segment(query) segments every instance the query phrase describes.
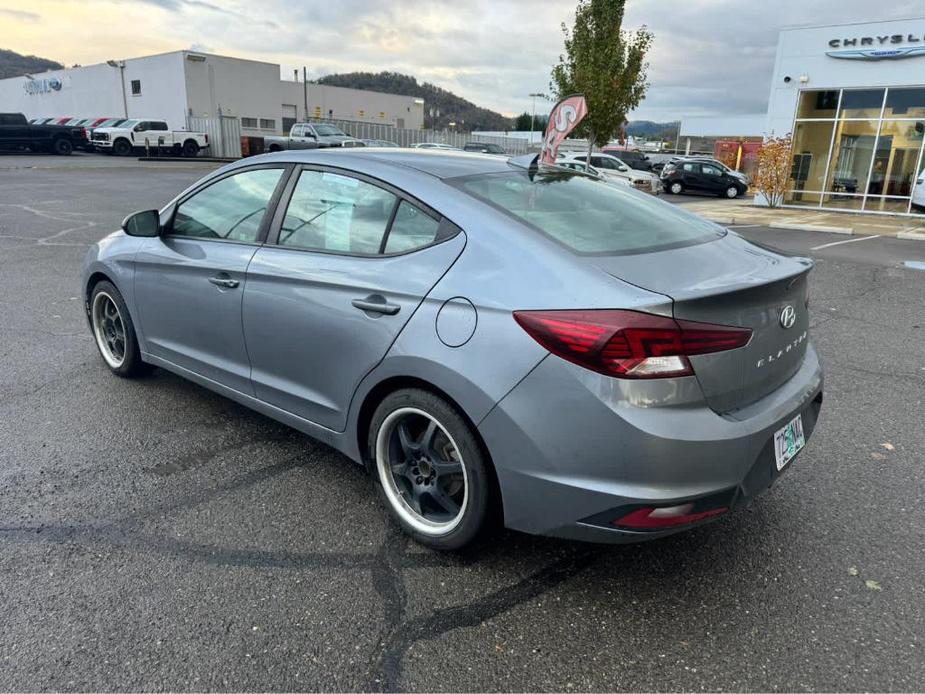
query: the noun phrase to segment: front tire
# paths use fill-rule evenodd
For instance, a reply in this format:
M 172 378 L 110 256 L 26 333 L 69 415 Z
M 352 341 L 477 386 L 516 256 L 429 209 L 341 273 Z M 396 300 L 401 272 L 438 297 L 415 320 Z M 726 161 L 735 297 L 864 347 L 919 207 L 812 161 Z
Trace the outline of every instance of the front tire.
M 489 527 L 491 483 L 487 459 L 469 425 L 453 406 L 435 394 L 417 389 L 403 389 L 390 394 L 379 404 L 372 417 L 367 438 L 382 498 L 403 531 L 425 546 L 438 550 L 458 550 L 472 543 Z
M 131 144 L 126 139 L 119 139 L 114 142 L 112 148 L 113 154 L 117 156 L 127 156 L 131 154 L 132 148 Z
M 739 194 L 739 189 L 735 186 L 729 186 L 725 192 L 725 197 L 729 199 L 735 199 Z
M 68 138 L 61 137 L 53 141 L 52 150 L 55 155 L 68 156 L 72 154 L 73 150 L 73 144 Z
M 670 184 L 668 189 L 670 193 L 675 194 L 673 195 L 678 195 L 682 193 L 684 189 L 683 185 L 679 182 L 675 181 Z
M 151 367 L 142 361 L 137 338 L 132 320 L 122 295 L 112 283 L 104 280 L 97 283 L 92 289 L 89 302 L 91 326 L 96 343 L 103 361 L 112 372 L 121 377 L 136 377 L 150 371 Z

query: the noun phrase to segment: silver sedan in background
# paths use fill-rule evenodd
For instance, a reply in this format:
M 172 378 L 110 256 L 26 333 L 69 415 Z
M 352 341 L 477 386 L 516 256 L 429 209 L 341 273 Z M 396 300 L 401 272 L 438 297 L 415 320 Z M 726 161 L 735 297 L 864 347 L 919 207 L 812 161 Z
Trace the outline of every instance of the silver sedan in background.
M 391 513 L 403 529 L 425 545 L 440 549 L 462 548 L 499 523 L 521 531 L 609 543 L 655 538 L 719 518 L 757 495 L 789 468 L 813 431 L 822 402 L 823 371 L 808 334 L 807 259 L 785 257 L 653 197 L 567 169 L 538 167 L 528 160 L 444 151 L 339 149 L 280 153 L 244 159 L 210 174 L 160 209 L 136 213 L 89 250 L 82 289 L 89 322 L 105 365 L 119 376 L 137 376 L 155 366 L 167 369 L 323 441 L 370 470 Z

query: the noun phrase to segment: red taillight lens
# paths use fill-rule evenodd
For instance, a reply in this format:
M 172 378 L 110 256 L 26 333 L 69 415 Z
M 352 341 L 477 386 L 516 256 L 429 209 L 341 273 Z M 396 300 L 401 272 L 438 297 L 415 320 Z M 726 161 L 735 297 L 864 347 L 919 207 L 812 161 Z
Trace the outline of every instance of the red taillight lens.
M 613 521 L 612 525 L 623 528 L 642 530 L 650 530 L 674 527 L 692 523 L 722 514 L 729 510 L 725 506 L 693 512 L 694 502 L 681 505 L 668 507 L 646 507 L 637 509 Z
M 603 374 L 624 378 L 661 378 L 693 375 L 688 356 L 736 349 L 748 343 L 751 335 L 750 329 L 687 321 L 630 310 L 590 310 L 514 311 L 514 318 L 536 341 L 557 356 Z

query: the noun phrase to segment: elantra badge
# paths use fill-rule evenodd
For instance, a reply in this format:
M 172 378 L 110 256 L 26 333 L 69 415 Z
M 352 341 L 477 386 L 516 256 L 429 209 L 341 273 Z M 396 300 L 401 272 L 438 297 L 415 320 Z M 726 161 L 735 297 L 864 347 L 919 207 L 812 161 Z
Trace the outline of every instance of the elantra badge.
M 779 318 L 780 325 L 785 329 L 791 328 L 795 324 L 796 318 L 795 308 L 791 305 L 786 305 L 781 310 Z

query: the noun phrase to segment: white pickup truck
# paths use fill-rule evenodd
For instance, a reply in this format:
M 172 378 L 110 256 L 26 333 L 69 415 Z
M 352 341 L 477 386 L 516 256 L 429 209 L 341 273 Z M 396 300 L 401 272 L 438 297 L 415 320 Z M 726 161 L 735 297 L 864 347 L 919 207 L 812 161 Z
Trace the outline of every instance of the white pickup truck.
M 98 151 L 124 156 L 143 150 L 154 152 L 181 154 L 186 157 L 196 157 L 201 150 L 209 147 L 208 134 L 186 131 L 171 131 L 164 120 L 151 120 L 129 119 L 115 127 L 93 129 L 90 144 Z

